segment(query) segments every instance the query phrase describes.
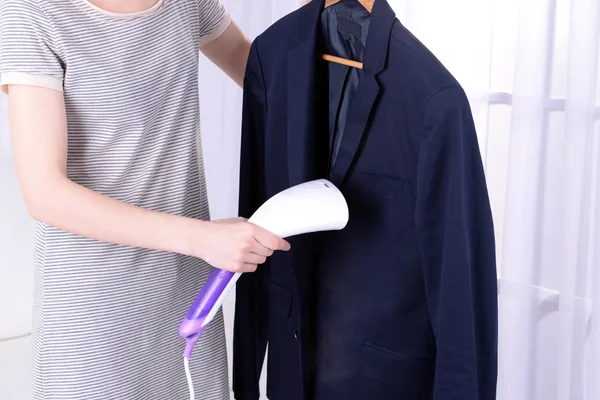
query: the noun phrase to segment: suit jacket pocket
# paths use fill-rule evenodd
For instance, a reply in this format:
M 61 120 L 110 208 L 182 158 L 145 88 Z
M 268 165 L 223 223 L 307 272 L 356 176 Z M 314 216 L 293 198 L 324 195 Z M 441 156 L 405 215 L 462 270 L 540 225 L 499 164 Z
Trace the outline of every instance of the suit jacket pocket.
M 381 175 L 363 173 L 361 172 L 353 172 L 347 182 L 349 186 L 370 189 L 379 190 L 402 195 L 404 192 L 404 180 Z
M 404 393 L 408 394 L 412 392 L 424 394 L 432 390 L 435 367 L 435 359 L 421 358 L 416 358 L 397 353 L 373 344 L 365 342 L 362 349 L 362 372 L 365 377 L 402 388 Z M 406 398 L 413 398 L 409 396 Z
M 269 285 L 269 308 L 279 316 L 284 318 L 288 318 L 291 312 L 292 298 L 292 292 L 291 290 L 271 281 Z

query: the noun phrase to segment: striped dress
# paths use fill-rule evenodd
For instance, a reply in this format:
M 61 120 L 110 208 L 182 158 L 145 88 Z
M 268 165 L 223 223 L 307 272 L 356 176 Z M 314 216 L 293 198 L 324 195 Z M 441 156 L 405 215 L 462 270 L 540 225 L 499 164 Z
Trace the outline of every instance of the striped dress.
M 8 83 L 43 86 L 64 92 L 68 126 L 67 176 L 75 182 L 102 194 L 148 209 L 200 219 L 209 219 L 209 214 L 202 163 L 199 129 L 198 81 L 199 47 L 224 33 L 231 19 L 218 0 L 160 0 L 150 9 L 136 14 L 116 14 L 101 10 L 84 0 L 0 0 L 0 82 L 4 89 Z M 185 342 L 177 335 L 178 326 L 211 269 L 202 260 L 169 253 L 109 244 L 80 237 L 40 223 L 36 234 L 33 339 L 33 397 L 37 400 L 71 399 L 76 400 L 183 400 L 189 398 L 182 356 Z M 196 347 L 190 362 L 198 400 L 229 399 L 225 338 L 222 314 L 218 314 Z

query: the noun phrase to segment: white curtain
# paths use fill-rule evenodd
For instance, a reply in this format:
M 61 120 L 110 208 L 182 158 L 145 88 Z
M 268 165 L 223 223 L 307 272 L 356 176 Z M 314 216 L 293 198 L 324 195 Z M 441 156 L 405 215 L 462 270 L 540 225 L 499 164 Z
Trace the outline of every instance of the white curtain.
M 31 398 L 29 390 L 29 365 L 32 297 L 33 265 L 32 261 L 34 224 L 27 215 L 19 190 L 12 160 L 8 130 L 7 98 L 0 93 L 0 399 L 26 400 Z
M 496 225 L 500 298 L 500 357 L 498 395 L 499 400 L 600 400 L 600 246 L 600 20 L 600 1 L 592 0 L 389 0 L 401 21 L 429 47 L 459 80 L 469 95 L 478 130 Z M 24 354 L 23 339 L 2 340 L 29 333 L 31 298 L 31 224 L 22 205 L 11 162 L 6 119 L 6 98 L 0 95 L 0 277 L 0 398 L 16 398 L 5 388 L 24 378 L 14 376 L 18 359 L 10 357 Z M 200 79 L 203 138 L 209 198 L 214 219 L 236 215 L 241 91 L 208 62 L 202 61 Z M 277 19 L 298 7 L 300 0 L 222 0 L 247 35 L 254 37 Z M 231 344 L 233 297 L 225 306 L 228 339 Z
M 596 0 L 393 0 L 401 19 L 452 71 L 469 94 L 478 130 L 496 225 L 500 298 L 500 329 L 498 398 L 504 400 L 600 400 L 600 167 L 600 2 Z

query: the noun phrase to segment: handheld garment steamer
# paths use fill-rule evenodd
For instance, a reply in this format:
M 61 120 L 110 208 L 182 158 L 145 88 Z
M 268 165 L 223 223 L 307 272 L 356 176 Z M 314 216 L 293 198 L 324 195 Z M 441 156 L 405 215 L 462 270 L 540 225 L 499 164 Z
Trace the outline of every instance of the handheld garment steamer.
M 346 226 L 349 216 L 348 206 L 341 192 L 333 184 L 326 180 L 318 180 L 308 182 L 292 187 L 277 194 L 262 205 L 252 216 L 248 221 L 282 238 L 313 232 L 336 230 L 341 230 Z M 223 303 L 230 290 L 242 274 L 221 270 L 215 268 L 202 288 L 179 327 L 179 333 L 186 341 L 184 356 L 185 367 L 192 400 L 194 395 L 188 363 L 194 346 Z

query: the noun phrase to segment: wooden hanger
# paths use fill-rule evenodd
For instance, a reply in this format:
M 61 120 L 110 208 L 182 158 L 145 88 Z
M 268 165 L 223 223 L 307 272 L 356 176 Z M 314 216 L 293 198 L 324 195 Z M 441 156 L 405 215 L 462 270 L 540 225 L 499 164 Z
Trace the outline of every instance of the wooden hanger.
M 372 12 L 373 4 L 374 4 L 374 0 L 358 0 L 359 3 L 370 13 Z M 325 2 L 324 9 L 336 4 L 340 2 L 342 0 L 326 0 Z
M 356 61 L 335 56 L 327 54 L 324 54 L 320 56 L 324 60 L 340 64 L 359 69 L 363 69 L 363 63 Z M 373 5 L 375 0 L 357 0 L 370 14 L 372 11 Z M 328 7 L 332 6 L 340 2 L 342 0 L 326 0 L 325 2 L 324 9 Z

